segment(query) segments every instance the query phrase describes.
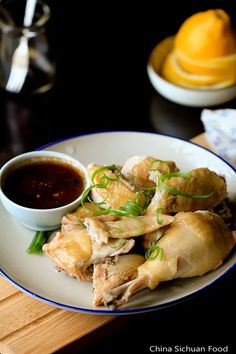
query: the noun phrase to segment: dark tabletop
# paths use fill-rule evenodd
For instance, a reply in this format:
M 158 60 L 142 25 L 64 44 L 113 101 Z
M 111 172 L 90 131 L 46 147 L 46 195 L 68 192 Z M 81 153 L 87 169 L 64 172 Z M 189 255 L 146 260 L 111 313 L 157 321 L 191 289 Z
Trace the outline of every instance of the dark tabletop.
M 135 130 L 161 132 L 189 139 L 203 131 L 200 114 L 203 107 L 195 108 L 178 105 L 169 101 L 162 97 L 154 90 L 149 81 L 146 70 L 147 60 L 154 46 L 162 39 L 169 35 L 175 34 L 183 20 L 194 12 L 214 7 L 222 7 L 232 14 L 233 22 L 236 13 L 234 1 L 178 1 L 178 6 L 174 4 L 162 4 L 158 1 L 151 1 L 147 4 L 125 6 L 118 2 L 108 5 L 97 3 L 84 5 L 75 9 L 71 0 L 66 7 L 60 2 L 50 1 L 52 14 L 48 29 L 53 52 L 57 63 L 56 81 L 52 90 L 42 95 L 17 96 L 0 93 L 0 164 L 12 156 L 35 148 L 49 142 L 71 136 L 97 131 L 124 130 Z M 236 100 L 223 105 L 227 107 L 236 107 Z
M 13 156 L 36 148 L 59 139 L 97 131 L 131 130 L 138 131 L 150 131 L 174 135 L 188 140 L 204 131 L 200 118 L 203 107 L 195 108 L 178 105 L 163 98 L 154 90 L 148 79 L 146 68 L 148 57 L 154 46 L 162 39 L 169 35 L 176 33 L 183 20 L 195 12 L 212 8 L 222 8 L 229 12 L 235 25 L 236 19 L 236 5 L 234 0 L 215 1 L 143 1 L 139 5 L 135 2 L 127 4 L 116 1 L 105 4 L 101 2 L 86 2 L 82 7 L 82 2 L 66 1 L 50 0 L 52 16 L 49 28 L 49 34 L 52 41 L 52 47 L 57 63 L 57 73 L 54 87 L 46 93 L 39 95 L 10 95 L 0 91 L 0 163 L 2 164 Z M 174 306 L 150 313 L 131 316 L 123 316 L 116 328 L 111 325 L 91 337 L 85 337 L 82 344 L 67 348 L 67 352 L 86 353 L 90 350 L 95 353 L 103 353 L 128 352 L 128 348 L 134 353 L 150 353 L 150 346 L 155 345 L 160 347 L 171 346 L 174 353 L 174 345 L 191 346 L 214 345 L 228 347 L 228 352 L 233 352 L 233 337 L 232 332 L 235 310 L 234 270 L 196 296 Z M 212 108 L 236 108 L 236 99 L 221 106 Z

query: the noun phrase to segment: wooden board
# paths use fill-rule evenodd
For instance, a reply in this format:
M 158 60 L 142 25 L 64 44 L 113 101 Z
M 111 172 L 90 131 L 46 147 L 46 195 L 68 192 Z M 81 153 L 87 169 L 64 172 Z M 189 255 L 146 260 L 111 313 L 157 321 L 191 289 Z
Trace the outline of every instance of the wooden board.
M 0 275 L 0 354 L 24 354 L 28 353 L 32 354 L 51 353 L 67 345 L 111 321 L 114 321 L 115 316 L 111 316 L 88 314 L 79 313 L 63 310 L 47 304 L 25 294 L 14 287 Z M 208 147 L 207 143 L 203 134 L 202 134 L 191 140 L 202 146 Z
M 204 133 L 202 134 L 201 134 L 197 136 L 190 140 L 193 142 L 206 148 L 210 150 L 213 150 L 209 145 L 207 141 Z
M 112 320 L 115 316 L 96 315 L 79 313 L 63 310 L 47 304 L 31 297 L 18 290 L 9 283 L 0 275 L 0 353 L 5 354 L 42 353 L 47 354 L 59 349 L 87 334 Z

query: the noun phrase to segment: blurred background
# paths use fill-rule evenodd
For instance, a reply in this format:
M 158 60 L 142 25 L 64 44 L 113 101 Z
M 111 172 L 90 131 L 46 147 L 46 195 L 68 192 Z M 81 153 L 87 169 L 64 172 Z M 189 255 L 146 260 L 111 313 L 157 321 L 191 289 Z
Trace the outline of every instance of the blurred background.
M 53 54 L 57 63 L 55 84 L 51 90 L 43 94 L 34 95 L 8 94 L 3 89 L 0 93 L 0 162 L 2 163 L 12 156 L 35 148 L 49 142 L 67 137 L 94 131 L 115 130 L 131 130 L 154 131 L 174 135 L 188 139 L 203 131 L 200 115 L 202 108 L 193 108 L 179 105 L 171 102 L 162 97 L 154 90 L 149 81 L 146 69 L 148 57 L 156 44 L 165 37 L 176 33 L 183 21 L 193 13 L 212 8 L 221 8 L 226 10 L 230 15 L 234 24 L 236 23 L 236 4 L 234 0 L 212 1 L 201 0 L 175 1 L 150 1 L 138 3 L 112 2 L 89 2 L 77 3 L 71 0 L 66 2 L 52 0 L 47 2 L 51 9 L 51 18 L 48 24 L 48 33 Z M 18 0 L 19 11 L 18 16 L 23 18 L 25 0 Z M 221 107 L 235 107 L 235 100 Z M 4 0 L 9 4 L 13 0 Z

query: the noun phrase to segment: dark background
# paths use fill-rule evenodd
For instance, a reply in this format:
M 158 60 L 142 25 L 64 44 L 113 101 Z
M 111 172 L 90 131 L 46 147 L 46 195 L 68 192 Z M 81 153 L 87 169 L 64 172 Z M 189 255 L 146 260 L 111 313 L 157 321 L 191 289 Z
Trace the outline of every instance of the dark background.
M 57 62 L 57 73 L 54 88 L 48 93 L 36 96 L 17 96 L 0 93 L 0 163 L 4 162 L 10 157 L 58 139 L 94 131 L 115 130 L 131 130 L 154 131 L 175 135 L 188 139 L 203 131 L 203 127 L 200 118 L 202 108 L 184 107 L 168 101 L 155 91 L 148 80 L 146 68 L 148 58 L 154 46 L 162 39 L 175 33 L 186 18 L 195 12 L 212 8 L 223 8 L 231 15 L 234 25 L 236 20 L 236 5 L 234 0 L 212 1 L 197 0 L 179 1 L 142 1 L 139 5 L 135 1 L 127 3 L 123 1 L 105 2 L 88 1 L 84 2 L 51 0 L 50 3 L 52 15 L 48 30 L 54 55 Z M 235 100 L 220 107 L 236 107 Z M 17 0 L 23 10 L 25 1 Z
M 202 132 L 203 127 L 199 117 L 204 107 L 194 108 L 177 105 L 160 96 L 152 87 L 147 77 L 146 68 L 148 57 L 154 46 L 162 39 L 175 33 L 185 19 L 195 12 L 215 8 L 223 8 L 228 12 L 236 26 L 236 4 L 235 0 L 211 1 L 201 0 L 175 1 L 163 0 L 134 2 L 122 1 L 105 2 L 51 0 L 49 3 L 52 13 L 49 30 L 53 50 L 57 63 L 57 76 L 53 89 L 42 95 L 13 96 L 0 91 L 0 160 L 1 164 L 13 156 L 59 139 L 96 131 L 124 130 L 149 131 L 165 133 L 188 139 Z M 141 315 L 125 316 L 60 352 L 90 353 L 149 353 L 150 345 L 168 346 L 173 345 L 228 345 L 231 353 L 236 352 L 233 348 L 234 339 L 233 335 L 235 311 L 235 268 L 221 279 L 195 296 L 177 305 L 157 311 Z M 233 101 L 215 108 L 236 108 L 236 100 Z

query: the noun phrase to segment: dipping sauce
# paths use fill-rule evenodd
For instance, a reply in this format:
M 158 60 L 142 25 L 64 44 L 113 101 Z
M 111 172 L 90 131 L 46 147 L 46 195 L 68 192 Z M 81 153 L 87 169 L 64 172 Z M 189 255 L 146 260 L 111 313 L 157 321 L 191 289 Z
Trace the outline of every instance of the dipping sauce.
M 80 196 L 84 189 L 85 183 L 83 173 L 71 165 L 66 163 L 55 161 L 46 160 L 42 161 L 34 162 L 21 166 L 13 171 L 7 176 L 3 186 L 3 191 L 7 197 L 17 204 L 27 207 L 37 209 L 44 209 L 57 208 L 73 201 Z

